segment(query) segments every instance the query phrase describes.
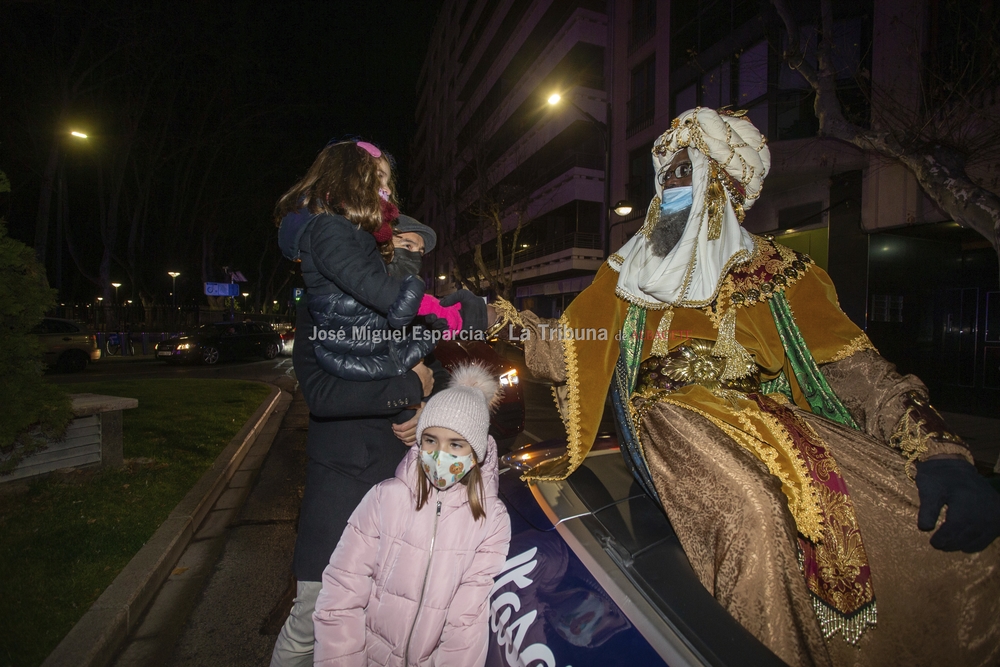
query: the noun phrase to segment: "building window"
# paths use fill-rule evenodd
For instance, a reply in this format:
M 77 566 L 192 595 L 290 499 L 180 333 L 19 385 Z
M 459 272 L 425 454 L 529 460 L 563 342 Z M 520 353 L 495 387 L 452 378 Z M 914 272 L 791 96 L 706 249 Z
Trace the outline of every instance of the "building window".
M 674 97 L 674 105 L 673 116 L 677 117 L 681 114 L 697 106 L 697 89 L 695 83 L 678 92 Z
M 871 322 L 903 322 L 903 296 L 890 295 L 886 294 L 874 294 L 872 297 L 872 305 Z
M 768 87 L 768 48 L 766 42 L 760 42 L 745 50 L 739 57 L 738 64 L 738 89 L 739 93 L 738 104 L 741 108 L 746 108 L 766 94 Z
M 633 0 L 631 16 L 629 22 L 629 47 L 628 51 L 630 54 L 655 35 L 656 17 L 656 0 Z
M 730 61 L 726 60 L 701 76 L 701 106 L 717 110 L 731 104 L 731 66 Z
M 655 188 L 654 184 L 655 174 L 651 154 L 653 146 L 653 141 L 638 149 L 629 152 L 628 165 L 629 174 L 627 188 L 629 201 L 633 204 L 633 211 L 642 211 L 655 194 Z
M 631 71 L 631 97 L 627 104 L 627 122 L 626 135 L 631 136 L 640 130 L 650 126 L 653 120 L 654 114 L 655 79 L 655 57 L 650 57 Z

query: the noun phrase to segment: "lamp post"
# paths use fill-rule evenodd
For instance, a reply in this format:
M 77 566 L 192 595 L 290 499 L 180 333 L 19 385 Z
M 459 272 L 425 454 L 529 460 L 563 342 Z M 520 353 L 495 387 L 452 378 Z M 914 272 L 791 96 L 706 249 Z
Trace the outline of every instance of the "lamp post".
M 176 279 L 181 273 L 173 271 L 169 271 L 168 274 L 172 279 L 172 290 L 171 294 L 173 307 L 176 308 Z
M 247 302 L 246 300 L 250 293 L 244 292 L 243 291 L 242 295 L 244 299 L 244 312 L 246 312 L 247 308 Z
M 111 284 L 115 289 L 115 305 L 117 306 L 119 305 L 118 296 L 118 289 L 121 285 L 121 283 L 111 283 Z
M 569 99 L 565 100 L 589 121 L 598 128 L 603 143 L 605 160 L 604 171 L 603 212 L 604 217 L 602 247 L 605 258 L 610 256 L 610 230 L 611 226 L 610 193 L 610 147 L 608 133 L 608 129 L 611 117 L 611 104 L 609 99 L 606 105 L 606 122 L 601 121 Z M 554 92 L 547 99 L 549 106 L 558 106 L 564 99 L 561 94 Z

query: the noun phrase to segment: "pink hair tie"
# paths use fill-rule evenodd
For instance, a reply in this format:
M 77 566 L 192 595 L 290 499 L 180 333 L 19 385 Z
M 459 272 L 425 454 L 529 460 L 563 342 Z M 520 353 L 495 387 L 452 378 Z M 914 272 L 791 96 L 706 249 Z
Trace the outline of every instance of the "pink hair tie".
M 356 146 L 360 147 L 370 154 L 373 158 L 378 158 L 382 157 L 382 153 L 380 149 L 369 142 L 361 142 L 357 142 Z

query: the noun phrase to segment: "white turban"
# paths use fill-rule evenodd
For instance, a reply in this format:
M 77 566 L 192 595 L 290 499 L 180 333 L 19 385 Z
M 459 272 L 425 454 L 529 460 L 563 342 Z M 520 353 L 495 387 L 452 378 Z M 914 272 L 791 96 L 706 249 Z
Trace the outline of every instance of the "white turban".
M 699 107 L 681 114 L 654 144 L 652 159 L 657 175 L 682 149 L 687 149 L 692 165 L 693 202 L 687 223 L 679 241 L 665 258 L 653 254 L 649 236 L 658 219 L 662 188 L 657 177 L 656 194 L 648 209 L 645 223 L 638 233 L 609 259 L 609 265 L 620 273 L 616 292 L 621 298 L 654 309 L 676 306 L 702 307 L 713 301 L 724 276 L 732 266 L 750 259 L 754 248 L 753 236 L 740 227 L 745 213 L 759 196 L 771 161 L 766 140 L 748 119 L 742 116 Z

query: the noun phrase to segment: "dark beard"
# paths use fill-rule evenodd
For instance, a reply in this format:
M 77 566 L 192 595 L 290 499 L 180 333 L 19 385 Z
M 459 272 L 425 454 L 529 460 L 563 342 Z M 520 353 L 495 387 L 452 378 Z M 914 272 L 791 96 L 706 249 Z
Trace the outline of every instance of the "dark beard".
M 680 239 L 688 220 L 691 210 L 690 206 L 682 210 L 672 213 L 663 213 L 650 234 L 650 242 L 653 254 L 658 257 L 666 257 L 672 250 Z

